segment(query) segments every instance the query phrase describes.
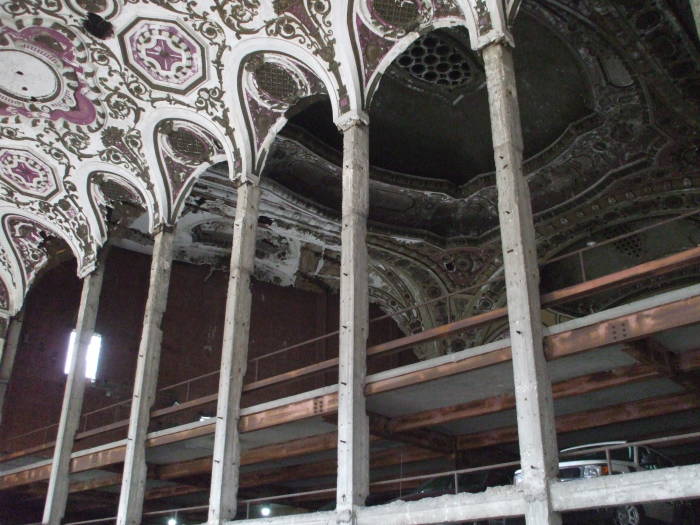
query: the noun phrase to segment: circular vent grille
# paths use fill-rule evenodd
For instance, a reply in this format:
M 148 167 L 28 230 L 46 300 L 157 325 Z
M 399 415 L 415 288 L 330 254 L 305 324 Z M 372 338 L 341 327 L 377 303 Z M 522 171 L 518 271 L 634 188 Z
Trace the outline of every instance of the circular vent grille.
M 262 63 L 255 71 L 255 81 L 259 89 L 267 94 L 272 99 L 284 102 L 291 103 L 296 101 L 299 86 L 291 74 L 279 65 L 271 63 Z
M 407 30 L 411 28 L 418 21 L 419 15 L 418 9 L 414 1 L 408 0 L 375 0 L 373 3 L 373 10 L 377 16 L 381 18 L 383 22 L 400 29 Z
M 403 53 L 399 57 L 397 61 L 398 65 L 405 70 L 413 77 L 429 83 L 453 87 L 461 85 L 469 81 L 472 76 L 472 66 L 465 52 L 459 49 L 453 44 L 435 34 L 429 34 L 418 39 Z

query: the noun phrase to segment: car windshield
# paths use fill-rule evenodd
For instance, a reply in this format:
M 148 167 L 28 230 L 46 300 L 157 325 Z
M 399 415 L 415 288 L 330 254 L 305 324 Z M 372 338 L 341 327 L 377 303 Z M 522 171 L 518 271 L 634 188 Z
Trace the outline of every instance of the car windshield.
M 563 460 L 569 460 L 573 461 L 582 460 L 606 460 L 606 454 L 604 450 L 589 453 L 583 448 L 574 450 L 569 449 L 562 451 Z M 611 460 L 623 461 L 630 462 L 634 462 L 634 447 L 630 446 L 630 447 L 621 448 L 610 450 L 610 454 Z M 591 446 L 592 449 L 601 448 L 601 446 Z

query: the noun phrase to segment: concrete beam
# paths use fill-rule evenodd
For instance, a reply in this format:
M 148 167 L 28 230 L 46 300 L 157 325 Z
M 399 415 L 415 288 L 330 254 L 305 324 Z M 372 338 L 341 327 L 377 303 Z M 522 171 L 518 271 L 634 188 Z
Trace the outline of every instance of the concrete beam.
M 539 289 L 539 273 L 529 189 L 522 167 L 522 137 L 512 52 L 508 45 L 500 42 L 487 46 L 482 50 L 485 66 L 489 101 L 498 193 L 499 218 L 505 274 L 520 453 L 524 475 L 523 486 L 528 495 L 525 515 L 527 525 L 561 525 L 561 518 L 552 508 L 548 489 L 550 480 L 556 476 L 558 460 L 552 395 L 544 351 Z
M 209 524 L 218 524 L 235 517 L 237 510 L 237 496 L 239 481 L 240 457 L 240 432 L 239 428 L 240 404 L 248 357 L 251 302 L 250 278 L 254 268 L 255 243 L 260 195 L 259 185 L 247 182 L 239 185 L 235 216 L 223 339 L 221 368 L 219 385 L 209 508 Z
M 685 466 L 646 471 L 567 482 L 556 483 L 551 486 L 552 499 L 555 509 L 559 512 L 658 501 L 673 501 L 700 497 L 700 465 Z
M 117 520 L 117 525 L 140 525 L 147 473 L 146 457 L 146 442 L 150 417 L 150 410 L 154 402 L 158 376 L 162 335 L 161 324 L 166 307 L 172 262 L 174 233 L 171 228 L 163 228 L 155 235 L 151 267 L 148 298 L 146 305 L 140 345 L 138 353 L 136 374 L 131 407 L 122 481 Z
M 87 381 L 85 376 L 87 351 L 92 339 L 98 310 L 104 272 L 104 261 L 101 261 L 93 272 L 83 279 L 83 286 L 76 327 L 75 347 L 66 383 L 62 408 L 57 434 L 51 472 L 42 521 L 43 525 L 60 525 L 64 516 L 68 497 L 71 456 L 75 436 L 80 422 L 85 386 Z
M 5 398 L 12 372 L 17 351 L 23 323 L 23 313 L 19 311 L 9 322 L 4 340 L 4 346 L 2 354 L 2 359 L 0 363 L 0 423 L 1 425 Z
M 339 357 L 338 414 L 338 461 L 336 510 L 340 522 L 352 521 L 355 508 L 364 504 L 369 488 L 369 423 L 365 407 L 365 387 L 369 306 L 368 289 L 368 260 L 366 239 L 367 219 L 369 208 L 369 130 L 366 124 L 358 120 L 352 122 L 343 131 L 342 218 L 341 243 Z

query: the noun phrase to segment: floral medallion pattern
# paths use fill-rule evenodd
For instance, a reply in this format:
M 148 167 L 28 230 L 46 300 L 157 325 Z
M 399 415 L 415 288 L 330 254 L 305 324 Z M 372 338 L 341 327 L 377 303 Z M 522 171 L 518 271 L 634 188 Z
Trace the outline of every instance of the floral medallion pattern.
M 6 148 L 2 148 L 0 152 L 0 179 L 21 193 L 39 198 L 48 199 L 57 191 L 58 187 L 55 174 L 52 168 L 28 151 Z
M 86 67 L 87 51 L 70 29 L 56 26 L 28 25 L 33 22 L 17 18 L 14 29 L 3 24 L 0 28 L 0 60 L 6 68 L 0 80 L 0 119 L 9 122 L 9 117 L 18 116 L 30 119 L 61 121 L 77 126 L 99 127 L 104 118 L 98 99 L 98 93 L 91 88 Z
M 137 19 L 124 30 L 120 36 L 120 42 L 125 59 L 129 66 L 141 77 L 154 88 L 183 93 L 188 92 L 206 78 L 205 55 L 204 48 L 187 30 L 177 23 L 150 19 Z

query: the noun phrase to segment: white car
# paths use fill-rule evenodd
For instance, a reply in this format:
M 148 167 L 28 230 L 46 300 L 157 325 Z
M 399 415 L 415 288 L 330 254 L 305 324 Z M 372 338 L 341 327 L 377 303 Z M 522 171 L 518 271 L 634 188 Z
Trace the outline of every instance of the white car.
M 570 460 L 560 461 L 558 479 L 563 482 L 575 480 L 661 468 L 672 466 L 673 462 L 661 453 L 647 447 L 631 445 L 626 446 L 624 441 L 590 444 L 569 448 L 559 451 L 563 456 L 571 456 Z M 683 502 L 657 502 L 568 513 L 564 514 L 564 524 L 579 524 L 602 523 L 620 525 L 638 525 L 654 523 L 681 525 L 691 525 L 696 524 L 691 506 Z M 514 475 L 515 486 L 522 482 L 522 470 L 517 470 Z M 618 447 L 610 451 L 609 462 L 603 447 Z M 518 523 L 518 520 L 506 520 L 505 524 Z

